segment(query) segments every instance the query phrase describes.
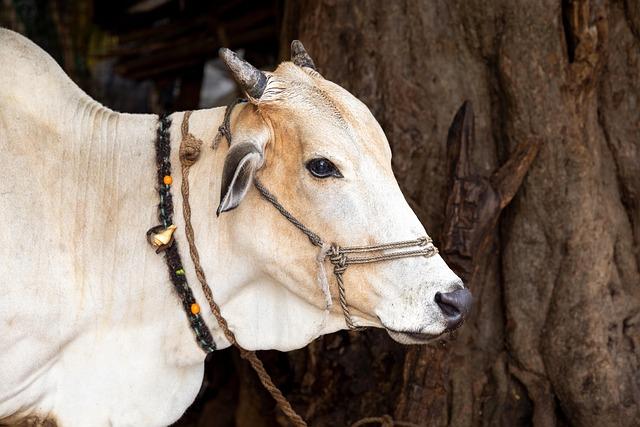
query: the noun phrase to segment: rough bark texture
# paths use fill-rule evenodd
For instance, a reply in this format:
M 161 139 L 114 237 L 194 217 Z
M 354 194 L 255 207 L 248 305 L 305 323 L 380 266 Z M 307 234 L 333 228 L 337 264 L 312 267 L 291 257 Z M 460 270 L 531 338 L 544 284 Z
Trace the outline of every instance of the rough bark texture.
M 640 103 L 640 1 L 571 0 L 516 1 L 512 0 L 357 1 L 305 1 L 289 9 L 287 38 L 300 37 L 323 75 L 347 88 L 366 103 L 383 126 L 392 146 L 397 177 L 431 235 L 442 236 L 448 185 L 446 146 L 447 129 L 456 110 L 466 98 L 472 101 L 476 114 L 476 142 L 470 149 L 471 162 L 478 173 L 487 176 L 505 162 L 519 144 L 541 143 L 540 151 L 513 202 L 503 212 L 479 277 L 471 281 L 476 303 L 473 316 L 454 338 L 430 347 L 400 348 L 380 332 L 328 336 L 286 357 L 294 377 L 288 393 L 313 426 L 344 425 L 365 416 L 392 413 L 398 418 L 431 426 L 525 425 L 630 426 L 640 423 Z

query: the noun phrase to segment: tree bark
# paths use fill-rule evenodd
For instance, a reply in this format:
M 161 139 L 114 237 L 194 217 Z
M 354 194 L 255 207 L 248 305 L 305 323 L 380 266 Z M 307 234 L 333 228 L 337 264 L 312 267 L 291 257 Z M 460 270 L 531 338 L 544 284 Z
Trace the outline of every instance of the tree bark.
M 503 213 L 489 242 L 490 256 L 481 261 L 481 274 L 470 281 L 476 304 L 472 316 L 454 339 L 426 347 L 404 348 L 393 343 L 380 331 L 324 337 L 307 349 L 287 356 L 304 382 L 292 385 L 291 396 L 313 426 L 345 425 L 367 415 L 395 414 L 396 418 L 431 426 L 523 425 L 632 426 L 640 421 L 640 144 L 640 1 L 569 0 L 521 1 L 506 0 L 358 1 L 321 0 L 297 3 L 283 38 L 299 37 L 325 77 L 342 85 L 365 102 L 384 128 L 392 147 L 397 178 L 430 234 L 442 237 L 448 193 L 447 130 L 454 113 L 466 98 L 472 101 L 476 112 L 476 141 L 469 151 L 470 163 L 480 176 L 490 176 L 521 146 L 540 143 L 540 150 L 511 205 Z

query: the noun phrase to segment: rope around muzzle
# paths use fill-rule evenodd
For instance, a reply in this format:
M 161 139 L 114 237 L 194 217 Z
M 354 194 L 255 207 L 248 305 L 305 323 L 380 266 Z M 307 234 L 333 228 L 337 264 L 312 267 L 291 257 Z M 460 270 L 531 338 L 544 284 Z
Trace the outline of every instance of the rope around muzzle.
M 182 176 L 181 190 L 183 199 L 183 212 L 190 255 L 196 271 L 196 275 L 213 314 L 228 341 L 238 349 L 242 358 L 248 361 L 256 372 L 261 382 L 273 397 L 279 407 L 295 426 L 306 427 L 306 422 L 293 409 L 288 401 L 274 383 L 256 354 L 241 347 L 229 327 L 214 299 L 200 262 L 199 253 L 195 244 L 194 233 L 191 221 L 191 209 L 189 199 L 189 171 L 200 155 L 202 142 L 189 133 L 189 121 L 191 110 L 184 114 L 181 130 L 182 139 L 179 151 Z M 334 243 L 323 254 L 334 265 L 334 273 L 338 287 L 339 299 L 348 329 L 358 329 L 353 321 L 346 297 L 343 275 L 349 265 L 373 263 L 403 258 L 424 256 L 429 257 L 436 255 L 438 251 L 427 236 L 415 239 L 375 245 L 342 247 Z M 296 219 L 258 179 L 254 177 L 254 184 L 259 193 L 277 209 L 284 217 L 304 234 L 313 245 L 322 248 L 326 245 L 322 238 Z M 219 128 L 219 134 L 214 141 L 214 149 L 223 135 L 227 140 L 231 146 L 230 118 L 232 109 L 240 101 L 236 101 L 226 109 L 223 122 Z M 408 426 L 412 424 L 399 421 L 394 422 L 389 415 L 382 417 L 369 417 L 356 422 L 354 427 L 374 422 L 378 422 L 385 426 Z M 363 256 L 349 256 L 353 254 L 371 254 L 375 255 Z M 392 249 L 390 253 L 384 252 Z M 413 250 L 401 250 L 411 248 Z
M 432 244 L 432 240 L 425 236 L 416 239 L 368 246 L 358 246 L 342 247 L 334 243 L 325 254 L 334 267 L 333 271 L 337 282 L 339 302 L 348 328 L 352 330 L 358 329 L 353 320 L 349 306 L 346 299 L 346 293 L 343 276 L 349 265 L 373 263 L 411 257 L 430 257 L 438 253 L 437 248 Z M 291 223 L 307 236 L 310 242 L 314 245 L 322 248 L 325 244 L 321 238 L 298 220 L 283 206 L 273 194 L 268 191 L 258 179 L 254 177 L 254 185 L 263 197 L 268 201 Z M 418 248 L 413 250 L 385 253 L 383 251 L 409 248 Z M 369 253 L 378 253 L 372 256 L 350 257 L 349 254 L 367 254 Z

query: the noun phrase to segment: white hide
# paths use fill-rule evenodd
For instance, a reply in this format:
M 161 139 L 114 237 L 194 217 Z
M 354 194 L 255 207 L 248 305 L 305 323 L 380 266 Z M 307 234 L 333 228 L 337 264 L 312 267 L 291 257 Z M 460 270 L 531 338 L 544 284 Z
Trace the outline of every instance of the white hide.
M 163 257 L 155 254 L 144 238 L 147 230 L 158 223 L 155 156 L 155 144 L 158 119 L 155 115 L 118 114 L 100 105 L 75 86 L 47 54 L 18 34 L 0 28 L 0 219 L 0 345 L 0 425 L 31 416 L 55 419 L 60 426 L 162 426 L 176 421 L 196 396 L 202 381 L 205 355 L 196 344 L 182 308 L 171 286 Z M 212 291 L 239 342 L 247 348 L 289 350 L 302 347 L 319 336 L 346 327 L 337 303 L 329 310 L 319 282 L 315 248 L 251 189 L 238 209 L 215 218 L 226 143 L 214 151 L 209 149 L 225 110 L 217 109 L 195 111 L 190 120 L 191 133 L 204 141 L 203 154 L 191 171 L 191 200 L 196 240 Z M 422 341 L 407 333 L 438 335 L 444 331 L 444 321 L 432 298 L 436 291 L 446 292 L 462 285 L 439 256 L 428 259 L 407 259 L 372 268 L 372 311 L 354 309 L 359 325 L 386 326 L 397 341 Z M 368 236 L 382 242 L 415 238 L 426 233 L 404 200 L 391 173 L 389 153 L 381 174 L 379 161 L 361 152 L 343 154 L 346 199 L 333 192 L 322 194 L 302 180 L 300 190 L 334 202 L 336 222 L 353 218 L 348 244 L 361 244 L 366 231 L 376 231 Z M 187 250 L 181 206 L 178 148 L 183 113 L 175 113 L 171 130 L 176 237 L 191 287 L 219 348 L 228 346 L 207 306 Z M 289 268 L 295 270 L 297 263 L 282 264 L 277 251 L 290 242 L 298 242 L 300 259 L 314 271 L 298 286 L 283 286 Z M 360 155 L 358 172 L 349 169 L 349 156 Z M 345 95 L 346 103 L 361 111 L 363 105 Z M 369 185 L 364 189 L 355 176 L 364 176 Z M 328 269 L 334 300 L 335 289 Z
M 154 146 L 157 124 L 157 116 L 117 114 L 103 107 L 80 91 L 46 53 L 19 35 L 0 29 L 0 141 L 0 215 L 7 226 L 0 231 L 0 381 L 0 424 L 31 415 L 54 418 L 62 426 L 101 426 L 106 425 L 165 426 L 178 418 L 197 395 L 202 379 L 204 354 L 195 345 L 182 309 L 171 289 L 163 259 L 150 250 L 145 238 L 146 229 L 157 223 L 156 206 Z M 209 113 L 214 120 L 220 112 Z

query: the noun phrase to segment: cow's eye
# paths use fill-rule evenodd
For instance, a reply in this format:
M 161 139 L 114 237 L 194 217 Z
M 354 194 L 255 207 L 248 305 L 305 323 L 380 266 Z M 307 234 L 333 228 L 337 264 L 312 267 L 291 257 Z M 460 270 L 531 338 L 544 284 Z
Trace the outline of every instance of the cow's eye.
M 309 171 L 316 177 L 321 178 L 333 177 L 342 178 L 343 176 L 337 168 L 332 162 L 325 158 L 316 158 L 307 162 L 306 166 Z

